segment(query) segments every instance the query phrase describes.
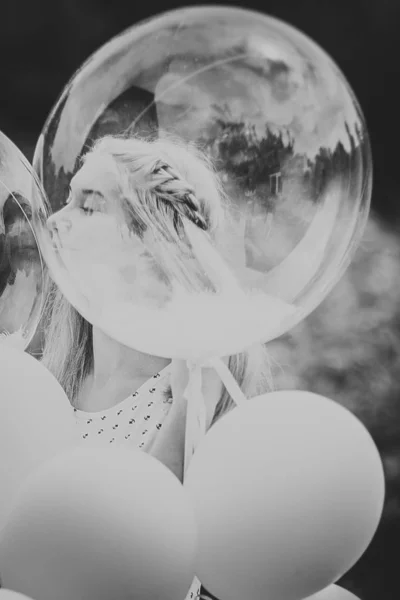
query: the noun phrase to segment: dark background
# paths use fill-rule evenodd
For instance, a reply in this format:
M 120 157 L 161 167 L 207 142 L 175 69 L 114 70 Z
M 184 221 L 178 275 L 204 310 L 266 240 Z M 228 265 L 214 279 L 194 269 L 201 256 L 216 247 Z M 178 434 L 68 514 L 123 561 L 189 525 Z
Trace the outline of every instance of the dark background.
M 399 65 L 400 53 L 400 0 L 271 0 L 262 4 L 248 3 L 247 8 L 257 8 L 296 26 L 320 44 L 333 58 L 347 77 L 363 109 L 370 133 L 374 162 L 373 219 L 383 225 L 383 229 L 372 231 L 367 258 L 361 258 L 347 277 L 347 294 L 360 289 L 369 269 L 393 268 L 393 279 L 400 270 L 400 246 L 398 242 L 398 229 L 400 222 L 399 188 L 400 166 L 397 146 L 400 135 L 399 107 L 400 103 Z M 123 0 L 1 0 L 0 27 L 0 129 L 14 141 L 30 159 L 43 123 L 66 82 L 89 55 L 113 36 L 142 19 L 164 10 L 195 3 L 157 3 L 149 0 L 141 5 Z M 378 347 L 372 327 L 359 338 L 361 344 L 374 349 L 363 372 L 357 371 L 358 383 L 354 384 L 354 368 L 349 366 L 341 370 L 341 377 L 352 375 L 351 384 L 347 381 L 338 387 L 338 371 L 331 397 L 340 389 L 348 406 L 355 393 L 355 410 L 368 426 L 383 456 L 388 482 L 388 491 L 384 517 L 374 541 L 364 556 L 341 583 L 364 600 L 392 600 L 400 598 L 400 411 L 399 407 L 400 351 L 400 311 L 397 307 L 400 287 L 389 282 L 385 289 L 369 289 L 370 297 L 382 313 L 390 310 L 390 319 L 378 330 L 394 337 L 390 343 L 386 340 Z M 308 364 L 293 361 L 293 372 L 300 373 L 296 385 L 327 392 L 326 376 L 324 386 L 316 388 L 316 380 L 327 364 L 311 365 L 311 350 Z M 357 410 L 368 393 L 382 410 Z M 383 261 L 376 268 L 376 257 L 382 257 L 388 244 L 391 249 L 391 256 L 396 256 L 390 264 Z M 297 334 L 297 357 L 304 352 L 305 328 Z M 364 378 L 373 380 L 373 373 L 378 373 L 374 387 L 365 384 Z M 337 339 L 332 349 L 338 356 L 341 341 Z M 321 312 L 314 329 L 321 333 Z M 387 374 L 389 383 L 384 389 L 379 385 Z M 327 340 L 328 330 L 323 324 L 322 330 Z M 388 309 L 381 299 L 390 299 Z M 378 371 L 385 360 L 385 371 Z
M 30 155 L 46 116 L 68 79 L 88 56 L 111 37 L 129 26 L 162 10 L 197 3 L 189 2 L 157 2 L 150 0 L 141 4 L 119 0 L 36 0 L 1 0 L 0 46 L 1 58 L 0 128 Z M 400 130 L 398 114 L 399 110 L 398 80 L 400 3 L 396 0 L 270 0 L 264 3 L 249 2 L 246 6 L 256 8 L 286 21 L 302 30 L 322 46 L 334 59 L 344 72 L 359 99 L 368 123 L 374 153 L 375 167 L 374 207 L 392 222 L 395 215 L 397 221 L 400 214 L 397 201 L 398 141 Z

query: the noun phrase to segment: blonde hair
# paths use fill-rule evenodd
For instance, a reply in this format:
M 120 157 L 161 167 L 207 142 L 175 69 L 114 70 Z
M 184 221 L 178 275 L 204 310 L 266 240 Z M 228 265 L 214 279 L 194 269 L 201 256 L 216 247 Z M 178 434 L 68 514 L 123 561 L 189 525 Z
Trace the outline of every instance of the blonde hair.
M 83 159 L 99 154 L 111 157 L 117 180 L 125 218 L 140 238 L 148 230 L 156 236 L 158 251 L 154 261 L 161 268 L 167 279 L 178 281 L 192 291 L 201 291 L 206 287 L 216 290 L 220 283 L 218 276 L 206 274 L 201 261 L 195 254 L 191 242 L 186 234 L 188 221 L 207 234 L 217 247 L 224 234 L 228 201 L 211 163 L 194 145 L 185 144 L 170 137 L 147 139 L 108 136 L 98 140 Z M 92 327 L 65 298 L 53 282 L 48 291 L 43 325 L 45 341 L 42 362 L 58 380 L 74 405 L 83 383 L 93 368 Z M 251 397 L 270 390 L 271 381 L 268 357 L 265 347 L 259 344 L 241 353 L 229 357 L 229 368 L 245 395 Z M 224 387 L 217 406 L 213 422 L 233 407 L 234 402 Z

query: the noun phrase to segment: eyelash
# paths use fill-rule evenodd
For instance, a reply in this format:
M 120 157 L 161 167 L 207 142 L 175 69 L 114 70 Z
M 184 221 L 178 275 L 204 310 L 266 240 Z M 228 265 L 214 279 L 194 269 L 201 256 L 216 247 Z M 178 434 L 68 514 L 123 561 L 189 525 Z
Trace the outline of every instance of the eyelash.
M 85 215 L 89 215 L 99 211 L 94 208 L 93 209 L 93 204 L 96 208 L 97 205 L 96 202 L 98 202 L 96 198 L 91 200 L 92 197 L 93 199 L 93 195 L 88 195 L 85 199 L 81 206 L 80 205 L 80 209 Z M 89 203 L 89 206 L 86 206 L 87 203 Z
M 84 212 L 84 213 L 88 215 L 93 214 L 94 210 L 92 208 L 88 208 L 84 206 L 83 206 L 79 208 L 81 209 L 80 210 Z
M 94 209 L 90 207 L 86 207 L 84 204 L 86 203 L 87 199 L 85 199 L 85 201 L 83 205 L 79 207 L 82 212 L 86 215 L 90 215 L 94 213 Z M 72 200 L 72 196 L 71 198 L 72 192 L 70 186 L 68 186 L 68 196 L 65 202 L 65 206 L 67 206 Z

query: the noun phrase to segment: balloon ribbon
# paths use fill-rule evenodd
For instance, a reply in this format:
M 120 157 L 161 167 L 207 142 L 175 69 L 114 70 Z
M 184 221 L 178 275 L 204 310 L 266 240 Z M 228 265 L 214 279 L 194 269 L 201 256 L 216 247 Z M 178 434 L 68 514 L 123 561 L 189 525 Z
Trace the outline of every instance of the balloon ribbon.
M 198 445 L 206 433 L 207 417 L 206 406 L 202 389 L 202 368 L 214 368 L 222 381 L 231 397 L 238 406 L 245 402 L 246 398 L 229 369 L 220 357 L 207 360 L 203 362 L 187 361 L 187 366 L 189 370 L 189 378 L 187 386 L 184 392 L 184 396 L 187 401 L 187 408 L 185 442 L 184 472 L 186 473 L 188 467 L 191 459 Z

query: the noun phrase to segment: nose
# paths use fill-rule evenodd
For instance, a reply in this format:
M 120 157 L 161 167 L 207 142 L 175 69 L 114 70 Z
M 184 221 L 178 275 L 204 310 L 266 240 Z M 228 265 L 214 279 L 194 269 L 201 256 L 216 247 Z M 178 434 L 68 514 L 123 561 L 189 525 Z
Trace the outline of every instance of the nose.
M 50 237 L 53 241 L 53 236 L 58 232 L 57 225 L 57 221 L 55 217 L 55 215 L 51 215 L 47 220 L 46 225 L 48 231 L 50 235 Z

